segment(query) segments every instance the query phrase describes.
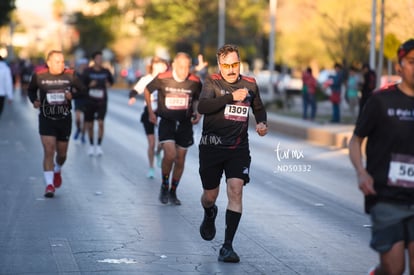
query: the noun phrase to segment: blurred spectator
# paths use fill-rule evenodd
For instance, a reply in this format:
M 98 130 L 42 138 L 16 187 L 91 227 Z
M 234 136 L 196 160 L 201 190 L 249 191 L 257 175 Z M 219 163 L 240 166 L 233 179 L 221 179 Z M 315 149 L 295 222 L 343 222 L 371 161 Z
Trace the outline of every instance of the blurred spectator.
M 311 110 L 310 113 L 310 120 L 314 120 L 316 115 L 316 108 L 317 110 L 316 99 L 317 81 L 315 78 L 312 73 L 312 69 L 309 67 L 303 72 L 302 76 L 302 80 L 303 86 L 302 90 L 303 102 L 303 119 L 308 119 L 308 107 L 309 105 Z
M 2 56 L 0 56 L 0 117 L 1 115 L 4 107 L 4 103 L 7 96 L 9 103 L 11 103 L 13 98 L 13 82 L 11 69 L 9 67 Z
M 329 79 L 330 79 L 329 86 L 331 90 L 331 93 L 330 100 L 332 104 L 332 115 L 331 122 L 334 123 L 339 123 L 341 118 L 340 115 L 341 90 L 342 88 L 343 80 L 342 65 L 338 63 L 335 63 L 334 67 L 335 71 L 335 74 L 330 76 Z
M 349 70 L 349 75 L 346 84 L 346 97 L 349 108 L 350 113 L 354 123 L 357 117 L 357 113 L 356 109 L 358 105 L 359 97 L 358 99 L 359 87 L 359 76 L 357 70 L 354 66 L 351 66 Z
M 86 142 L 85 137 L 84 114 L 87 99 L 84 97 L 77 97 L 75 98 L 74 98 L 75 120 L 76 131 L 74 135 L 74 140 L 79 141 L 83 144 Z M 88 66 L 89 62 L 87 58 L 81 58 L 75 62 L 75 72 L 79 78 L 82 78 L 82 76 L 85 70 Z
M 361 96 L 359 104 L 359 113 L 360 113 L 367 100 L 372 94 L 372 93 L 376 87 L 376 79 L 377 79 L 375 71 L 370 68 L 369 64 L 364 64 L 362 68 L 363 78 L 363 80 L 361 88 Z
M 19 60 L 15 60 L 11 62 L 9 67 L 11 71 L 12 76 L 12 80 L 13 86 L 15 89 L 20 82 L 20 64 Z
M 26 59 L 28 60 L 25 60 L 21 63 L 20 76 L 21 91 L 22 95 L 27 95 L 27 89 L 31 79 L 32 75 L 34 71 L 34 67 L 30 59 Z

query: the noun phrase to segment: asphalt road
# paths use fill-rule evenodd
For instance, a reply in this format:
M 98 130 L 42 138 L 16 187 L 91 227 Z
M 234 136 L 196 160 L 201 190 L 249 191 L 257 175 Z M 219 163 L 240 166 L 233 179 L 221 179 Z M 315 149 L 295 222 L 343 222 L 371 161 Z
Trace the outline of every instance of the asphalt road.
M 244 212 L 233 244 L 241 259 L 239 264 L 227 264 L 216 261 L 224 236 L 224 215 L 227 202 L 223 183 L 218 203 L 217 234 L 213 241 L 205 242 L 199 235 L 199 227 L 203 214 L 199 201 L 202 189 L 198 174 L 198 157 L 197 146 L 190 147 L 185 170 L 178 191 L 182 206 L 163 205 L 157 200 L 160 183 L 160 169 L 153 180 L 147 179 L 146 138 L 139 120 L 143 104 L 140 99 L 135 106 L 127 106 L 127 91 L 111 91 L 103 145 L 104 155 L 100 157 L 88 157 L 86 145 L 71 143 L 67 162 L 63 168 L 63 184 L 53 199 L 43 198 L 44 186 L 42 172 L 42 149 L 37 130 L 37 111 L 23 98 L 17 96 L 13 104 L 6 108 L 0 120 L 0 274 L 219 274 L 353 274 L 363 274 L 377 262 L 377 256 L 368 246 L 370 236 L 369 219 L 363 212 L 362 196 L 356 186 L 355 176 L 347 155 L 347 151 L 315 146 L 304 141 L 272 132 L 261 139 L 252 129 L 250 135 L 252 161 L 251 170 L 251 182 L 244 188 Z M 201 126 L 195 126 L 195 141 L 199 141 Z

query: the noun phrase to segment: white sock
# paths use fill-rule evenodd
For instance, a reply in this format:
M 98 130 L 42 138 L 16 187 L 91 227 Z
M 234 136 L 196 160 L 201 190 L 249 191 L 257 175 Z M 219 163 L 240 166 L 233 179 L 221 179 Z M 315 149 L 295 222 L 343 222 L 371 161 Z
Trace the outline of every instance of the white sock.
M 44 177 L 46 185 L 46 186 L 49 185 L 53 185 L 53 181 L 54 173 L 53 171 L 44 171 Z
M 54 172 L 60 172 L 61 170 L 61 166 L 59 164 L 55 163 L 54 166 Z

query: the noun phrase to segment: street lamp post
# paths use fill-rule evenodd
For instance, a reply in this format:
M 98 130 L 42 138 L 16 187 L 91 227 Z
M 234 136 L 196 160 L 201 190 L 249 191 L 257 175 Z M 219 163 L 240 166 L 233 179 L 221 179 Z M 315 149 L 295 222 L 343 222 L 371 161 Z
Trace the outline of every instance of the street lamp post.
M 371 69 L 375 70 L 375 66 L 376 60 L 375 62 L 376 47 L 375 49 L 376 41 L 376 9 L 377 3 L 376 5 L 376 0 L 372 0 L 372 10 L 371 29 L 371 34 L 370 47 L 369 64 Z
M 219 48 L 224 45 L 225 41 L 225 7 L 226 5 L 225 0 L 219 0 L 219 7 L 218 14 L 219 12 L 218 31 L 218 48 Z
M 274 87 L 273 83 L 274 67 L 274 62 L 275 40 L 275 32 L 276 18 L 277 0 L 270 0 L 269 2 L 270 20 L 270 25 L 271 27 L 269 37 L 269 46 L 268 65 L 268 69 L 270 76 L 268 86 L 269 99 L 271 103 L 274 99 Z
M 380 47 L 378 60 L 377 75 L 377 87 L 380 85 L 382 72 L 383 70 L 384 48 L 384 27 L 385 7 L 385 0 L 381 0 L 381 12 L 380 39 Z
M 7 48 L 7 53 L 8 51 L 7 58 L 10 61 L 14 60 L 15 56 L 14 57 L 14 52 L 13 39 L 16 23 L 12 21 L 9 24 L 10 31 L 9 36 L 9 44 Z

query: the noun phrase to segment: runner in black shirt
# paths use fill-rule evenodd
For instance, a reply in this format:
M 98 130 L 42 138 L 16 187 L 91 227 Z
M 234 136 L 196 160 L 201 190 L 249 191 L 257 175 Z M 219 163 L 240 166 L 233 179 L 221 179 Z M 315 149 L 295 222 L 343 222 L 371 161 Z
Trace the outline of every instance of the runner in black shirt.
M 201 203 L 205 211 L 203 221 L 200 227 L 200 233 L 203 239 L 211 240 L 216 236 L 215 221 L 218 209 L 215 203 L 219 193 L 220 181 L 224 170 L 226 179 L 228 202 L 226 213 L 226 220 L 225 239 L 217 260 L 227 262 L 239 262 L 239 257 L 233 249 L 232 244 L 242 213 L 242 196 L 243 186 L 249 182 L 250 153 L 248 139 L 249 111 L 251 107 L 257 123 L 256 130 L 260 136 L 266 135 L 267 131 L 266 121 L 267 117 L 255 79 L 240 75 L 240 59 L 238 48 L 233 45 L 225 45 L 217 51 L 217 57 L 220 73 L 207 77 L 204 83 L 198 108 L 199 114 L 204 114 L 203 129 L 199 147 L 199 158 L 200 166 L 199 171 L 204 191 L 201 198 Z
M 375 89 L 376 85 L 376 75 L 375 71 L 370 68 L 369 64 L 363 64 L 362 70 L 363 74 L 363 82 L 361 88 L 361 97 L 359 103 L 359 114 L 360 114 L 365 104 L 368 99 L 372 94 Z
M 90 147 L 88 150 L 88 155 L 102 155 L 103 153 L 101 146 L 104 133 L 104 119 L 106 115 L 107 109 L 108 96 L 107 87 L 113 85 L 114 81 L 112 74 L 109 70 L 103 67 L 102 52 L 98 51 L 92 55 L 93 61 L 93 65 L 85 70 L 82 77 L 85 84 L 89 89 L 88 94 L 88 99 L 84 111 L 85 130 L 87 131 L 89 137 Z M 94 145 L 94 130 L 93 123 L 96 118 L 98 121 L 98 131 L 97 146 Z
M 28 87 L 28 93 L 30 100 L 35 108 L 39 108 L 39 131 L 44 149 L 44 157 L 43 164 L 46 187 L 45 197 L 54 197 L 55 188 L 59 188 L 62 184 L 61 173 L 61 168 L 66 160 L 69 140 L 72 126 L 71 109 L 71 101 L 73 97 L 86 95 L 86 89 L 81 82 L 76 76 L 73 70 L 65 69 L 64 64 L 64 54 L 60 51 L 51 51 L 47 57 L 47 63 L 48 67 L 37 71 L 32 77 Z
M 193 134 L 192 125 L 198 123 L 201 117 L 196 111 L 197 102 L 202 85 L 200 79 L 195 75 L 190 73 L 191 63 L 191 59 L 189 55 L 185 53 L 178 53 L 175 57 L 172 64 L 172 71 L 165 72 L 158 75 L 146 86 L 145 93 L 145 99 L 148 110 L 149 118 L 150 122 L 157 124 L 157 119 L 151 104 L 151 93 L 158 91 L 158 105 L 157 114 L 160 118 L 158 131 L 159 141 L 162 146 L 164 154 L 162 161 L 162 181 L 159 199 L 164 205 L 169 201 L 176 205 L 182 204 L 175 193 L 183 172 L 187 150 L 193 143 Z M 171 189 L 169 190 L 169 181 L 171 170 L 172 174 Z
M 414 118 L 414 38 L 403 43 L 398 51 L 398 62 L 396 68 L 402 78 L 402 82 L 375 93 L 369 98 L 358 119 L 349 147 L 351 161 L 356 170 L 359 187 L 365 197 L 366 212 L 370 214 L 372 222 L 372 232 L 371 247 L 380 255 L 380 264 L 371 270 L 370 275 L 377 274 L 403 274 L 405 267 L 405 248 L 408 248 L 410 272 L 414 273 Z M 366 167 L 363 163 L 361 145 L 367 137 L 366 152 Z

